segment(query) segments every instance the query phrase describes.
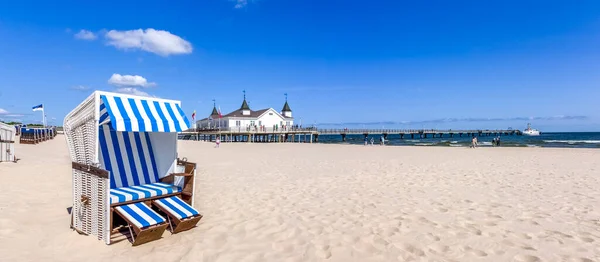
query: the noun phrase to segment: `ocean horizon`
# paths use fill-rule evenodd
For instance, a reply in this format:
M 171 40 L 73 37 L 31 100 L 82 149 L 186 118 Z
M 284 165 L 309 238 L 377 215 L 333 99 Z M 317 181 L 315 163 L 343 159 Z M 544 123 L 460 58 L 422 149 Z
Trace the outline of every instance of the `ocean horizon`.
M 534 136 L 504 135 L 500 136 L 500 147 L 539 147 L 562 148 L 600 148 L 600 132 L 545 132 L 538 136 Z M 452 137 L 445 135 L 442 137 L 434 137 L 422 138 L 406 136 L 402 139 L 399 134 L 389 134 L 385 144 L 391 146 L 438 146 L 461 147 L 468 147 L 471 143 L 471 138 L 465 134 L 460 138 L 457 134 Z M 341 135 L 321 134 L 318 143 L 333 144 L 353 144 L 364 145 L 364 135 L 360 134 L 346 136 L 346 142 L 342 141 Z M 496 136 L 478 136 L 479 147 L 492 147 L 492 141 Z M 381 134 L 368 135 L 369 145 L 372 137 L 375 145 L 379 145 L 379 141 Z

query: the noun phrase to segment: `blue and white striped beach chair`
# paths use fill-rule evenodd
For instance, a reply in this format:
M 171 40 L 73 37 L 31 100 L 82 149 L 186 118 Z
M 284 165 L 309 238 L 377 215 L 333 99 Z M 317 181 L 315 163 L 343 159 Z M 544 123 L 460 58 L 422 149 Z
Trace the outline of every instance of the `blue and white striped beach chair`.
M 164 218 L 151 209 L 143 203 L 139 202 L 131 204 L 119 206 L 115 208 L 116 213 L 120 215 L 128 224 L 128 226 L 132 240 L 132 245 L 134 246 L 158 239 L 160 238 L 168 226 Z
M 115 131 L 108 125 L 102 125 L 99 130 L 100 166 L 111 173 L 110 180 L 110 200 L 111 206 L 120 205 L 137 201 L 144 199 L 152 199 L 172 195 L 176 195 L 181 192 L 181 188 L 175 185 L 160 182 L 159 173 L 153 145 L 148 132 L 121 132 Z
M 187 230 L 188 230 L 196 226 L 202 217 L 202 215 L 195 209 L 176 196 L 164 198 L 154 200 L 152 203 L 167 215 L 172 234 Z
M 115 213 L 124 218 L 130 227 L 144 229 L 147 224 L 132 218 L 148 216 L 155 213 L 141 212 L 151 210 L 142 208 L 138 205 L 149 204 L 154 200 L 176 196 L 189 206 L 193 206 L 193 196 L 196 164 L 177 158 L 177 133 L 189 129 L 190 124 L 182 109 L 179 101 L 96 91 L 66 116 L 63 126 L 73 163 L 73 228 L 84 233 L 96 235 L 110 245 L 111 235 L 118 226 L 119 219 L 113 219 Z M 139 234 L 135 243 L 142 240 Z

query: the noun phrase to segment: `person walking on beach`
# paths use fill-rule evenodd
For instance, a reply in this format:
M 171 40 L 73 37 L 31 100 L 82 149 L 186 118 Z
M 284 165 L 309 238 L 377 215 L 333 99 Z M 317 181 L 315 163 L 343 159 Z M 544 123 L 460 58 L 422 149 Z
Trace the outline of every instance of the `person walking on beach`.
M 368 144 L 368 139 L 366 135 L 364 138 L 364 145 L 367 146 Z
M 380 139 L 380 145 L 383 146 L 385 144 L 385 140 L 383 136 L 381 136 Z
M 500 137 L 498 136 L 496 140 L 496 146 L 500 146 Z
M 474 148 L 478 147 L 477 146 L 477 139 L 476 137 L 472 137 L 472 143 L 471 147 Z
M 220 144 L 221 140 L 220 142 L 220 137 L 217 136 L 217 137 L 215 141 L 215 148 L 219 148 Z
M 374 143 L 374 138 L 371 138 L 370 141 L 370 142 L 373 147 Z

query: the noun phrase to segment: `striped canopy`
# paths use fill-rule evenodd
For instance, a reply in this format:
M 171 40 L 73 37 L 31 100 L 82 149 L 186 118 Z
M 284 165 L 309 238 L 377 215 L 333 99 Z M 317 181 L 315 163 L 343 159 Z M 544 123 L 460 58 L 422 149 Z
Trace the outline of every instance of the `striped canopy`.
M 102 124 L 109 119 L 112 129 L 116 131 L 151 132 L 182 132 L 190 127 L 190 123 L 182 109 L 178 101 L 155 99 L 147 97 L 131 96 L 120 96 L 117 94 L 102 94 L 100 97 L 102 102 L 100 106 L 100 123 Z

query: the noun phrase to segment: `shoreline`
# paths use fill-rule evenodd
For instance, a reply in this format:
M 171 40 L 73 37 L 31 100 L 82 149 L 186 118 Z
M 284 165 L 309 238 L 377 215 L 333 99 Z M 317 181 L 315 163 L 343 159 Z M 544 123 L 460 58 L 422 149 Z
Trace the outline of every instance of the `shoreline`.
M 460 143 L 461 144 L 439 145 L 434 144 L 430 145 L 408 144 L 394 144 L 382 146 L 376 143 L 373 145 L 369 144 L 366 146 L 364 144 L 345 142 L 319 142 L 307 143 L 287 142 L 283 143 L 273 142 L 225 142 L 221 141 L 221 146 L 226 145 L 235 145 L 239 144 L 241 145 L 245 144 L 252 145 L 300 145 L 304 144 L 309 145 L 333 145 L 348 146 L 370 147 L 397 147 L 434 148 L 470 148 L 470 144 Z M 600 150 L 600 143 L 596 149 L 596 147 L 570 147 L 566 146 L 562 147 L 558 146 L 548 146 L 526 145 L 513 145 L 513 144 L 497 146 L 492 146 L 490 141 L 489 144 L 479 145 L 478 148 L 493 148 L 497 149 L 504 148 L 532 148 L 555 149 L 570 149 L 593 150 Z M 178 142 L 191 143 L 215 144 L 215 141 L 206 141 L 198 140 L 200 141 L 188 140 L 178 140 Z

